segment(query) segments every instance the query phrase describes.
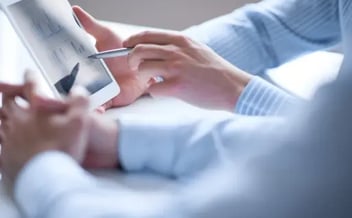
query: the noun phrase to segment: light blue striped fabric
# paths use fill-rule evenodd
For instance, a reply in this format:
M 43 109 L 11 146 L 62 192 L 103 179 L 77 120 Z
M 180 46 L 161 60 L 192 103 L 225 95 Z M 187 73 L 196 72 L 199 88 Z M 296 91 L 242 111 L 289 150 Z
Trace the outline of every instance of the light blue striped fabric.
M 237 104 L 236 110 L 235 112 L 239 114 L 259 116 L 279 115 L 287 113 L 290 109 L 290 107 L 295 107 L 297 103 L 298 99 L 293 97 L 262 79 L 258 77 L 254 77 L 250 82 L 244 90 L 241 95 Z
M 236 162 L 234 168 L 224 174 L 218 171 L 211 171 L 214 177 L 210 180 L 206 177 L 202 178 L 215 183 L 197 183 L 183 192 L 181 201 L 175 203 L 175 192 L 168 198 L 158 198 L 159 194 L 152 192 L 145 198 L 135 193 L 130 197 L 124 196 L 128 191 L 117 188 L 116 193 L 103 189 L 69 157 L 59 152 L 45 152 L 32 159 L 21 172 L 15 185 L 15 197 L 25 217 L 182 217 L 181 213 L 190 213 L 189 217 L 195 218 L 218 217 L 322 217 L 349 217 L 350 207 L 349 191 L 350 178 L 346 176 L 350 170 L 350 155 L 351 103 L 351 75 L 346 78 L 343 72 L 337 82 L 329 87 L 322 89 L 316 99 L 303 112 L 303 116 L 289 118 L 284 122 L 283 118 L 236 116 L 219 120 L 200 120 L 192 122 L 185 120 L 181 125 L 178 119 L 164 123 L 143 114 L 119 119 L 120 126 L 119 137 L 119 160 L 126 171 L 141 171 L 146 170 L 177 177 L 192 174 L 197 172 L 217 159 L 232 157 Z M 345 60 L 341 72 L 352 70 L 352 36 L 352 0 L 272 0 L 253 5 L 186 31 L 190 35 L 206 43 L 230 62 L 256 75 L 263 73 L 265 69 L 277 66 L 301 54 L 334 45 L 342 40 L 345 54 Z M 256 77 L 250 83 L 242 95 L 236 109 L 248 115 L 279 114 L 289 108 L 293 100 L 285 93 Z M 270 140 L 279 134 L 283 137 L 276 140 Z M 134 207 L 135 202 L 144 202 L 138 207 Z
M 248 5 L 243 8 L 232 13 L 209 21 L 186 30 L 185 33 L 196 40 L 205 43 L 225 59 L 240 68 L 252 74 L 260 76 L 268 69 L 276 67 L 300 55 L 318 50 L 326 49 L 348 39 L 347 35 L 351 28 L 347 25 L 351 22 L 352 13 L 350 0 L 268 0 L 255 4 Z M 300 100 L 291 96 L 256 76 L 243 92 L 234 110 L 237 113 L 248 115 L 281 115 L 289 108 L 294 106 Z
M 293 97 L 262 79 L 260 77 L 266 69 L 278 66 L 301 54 L 333 46 L 342 41 L 344 46 L 346 60 L 352 60 L 349 36 L 352 31 L 350 19 L 352 12 L 350 0 L 269 0 L 240 9 L 230 14 L 191 28 L 184 32 L 190 36 L 208 45 L 230 62 L 255 75 L 242 93 L 236 106 L 235 112 L 247 115 L 268 116 L 279 116 L 296 106 L 298 99 Z M 239 122 L 243 119 L 234 118 L 224 122 L 235 126 L 227 127 L 223 125 L 213 125 L 211 121 L 202 119 L 194 122 L 186 120 L 182 124 L 178 119 L 174 122 L 159 121 L 149 116 L 137 117 L 135 115 L 131 118 L 125 117 L 119 117 L 120 130 L 119 147 L 119 158 L 125 170 L 132 171 L 149 170 L 164 174 L 179 176 L 194 172 L 201 168 L 210 160 L 217 157 L 215 138 L 222 139 L 224 144 L 228 144 L 228 149 L 238 144 L 234 141 L 246 137 L 248 132 L 251 137 L 262 130 L 245 132 L 250 128 L 258 127 L 266 129 L 276 125 L 277 120 L 270 117 L 245 117 L 254 119 L 254 121 Z M 342 72 L 351 68 L 351 63 L 345 61 Z M 268 119 L 264 128 L 258 124 L 262 119 Z

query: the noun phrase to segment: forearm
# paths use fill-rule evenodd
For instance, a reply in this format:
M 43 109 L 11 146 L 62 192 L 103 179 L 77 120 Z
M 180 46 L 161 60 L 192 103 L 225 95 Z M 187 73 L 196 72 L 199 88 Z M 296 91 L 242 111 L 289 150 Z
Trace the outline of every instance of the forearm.
M 301 1 L 297 0 L 286 2 L 279 0 L 269 0 L 250 5 L 237 10 L 232 13 L 212 20 L 191 28 L 184 31 L 185 34 L 190 36 L 196 40 L 206 44 L 227 60 L 238 67 L 248 72 L 255 74 L 263 73 L 266 69 L 273 68 L 303 53 L 326 48 L 337 44 L 341 39 L 338 14 L 338 1 L 327 1 L 323 0 Z
M 118 218 L 133 217 L 173 217 L 171 214 L 165 215 L 172 200 L 169 195 L 164 194 L 136 192 L 130 190 L 116 185 L 113 189 L 107 189 L 100 185 L 96 179 L 84 171 L 72 158 L 65 154 L 60 152 L 52 151 L 53 152 L 40 153 L 29 162 L 22 171 L 17 180 L 15 188 L 15 199 L 22 211 L 24 217 L 68 218 L 85 217 L 114 217 Z
M 20 173 L 17 178 L 14 191 L 15 199 L 26 217 L 47 217 L 46 215 L 54 208 L 55 208 L 60 199 L 64 199 L 68 196 L 72 195 L 83 190 L 83 192 L 97 185 L 95 180 L 82 169 L 78 165 L 73 159 L 60 152 L 46 152 L 38 155 L 29 162 L 25 166 Z

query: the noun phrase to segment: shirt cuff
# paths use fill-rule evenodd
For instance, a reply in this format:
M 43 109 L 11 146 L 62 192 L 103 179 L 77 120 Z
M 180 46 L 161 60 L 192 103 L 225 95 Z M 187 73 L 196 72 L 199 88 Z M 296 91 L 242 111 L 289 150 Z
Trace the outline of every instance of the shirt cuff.
M 55 200 L 66 194 L 68 194 L 73 190 L 81 189 L 86 187 L 90 187 L 96 184 L 96 180 L 87 173 L 70 157 L 62 152 L 54 151 L 41 153 L 34 157 L 23 169 L 20 173 L 15 184 L 14 197 L 23 213 L 28 217 L 41 217 L 41 214 L 45 213 L 46 208 L 50 208 Z
M 235 113 L 244 115 L 255 116 L 278 116 L 287 114 L 292 107 L 295 107 L 303 101 L 301 100 L 288 94 L 288 93 L 264 80 L 259 77 L 255 76 L 245 88 L 242 93 L 238 101 L 235 109 Z
M 165 174 L 170 174 L 170 167 L 172 163 L 174 151 L 176 140 L 174 140 L 175 135 L 176 135 L 172 128 L 173 124 L 178 121 L 171 119 L 166 120 L 158 117 L 142 116 L 134 116 L 124 115 L 119 118 L 120 131 L 119 134 L 119 159 L 123 169 L 130 171 L 153 170 Z

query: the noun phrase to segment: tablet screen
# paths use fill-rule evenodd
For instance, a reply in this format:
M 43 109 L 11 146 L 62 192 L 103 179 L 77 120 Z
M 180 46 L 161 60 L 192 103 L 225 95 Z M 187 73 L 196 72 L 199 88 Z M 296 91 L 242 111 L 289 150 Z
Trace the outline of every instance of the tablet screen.
M 20 33 L 27 43 L 26 43 L 35 59 L 39 62 L 47 78 L 60 94 L 65 95 L 76 85 L 84 86 L 92 95 L 96 92 L 112 82 L 105 66 L 101 60 L 88 59 L 87 56 L 97 52 L 91 39 L 87 34 L 79 25 L 79 23 L 73 14 L 70 4 L 66 1 L 60 0 L 23 0 L 9 6 L 8 10 L 11 16 L 12 20 L 17 26 Z

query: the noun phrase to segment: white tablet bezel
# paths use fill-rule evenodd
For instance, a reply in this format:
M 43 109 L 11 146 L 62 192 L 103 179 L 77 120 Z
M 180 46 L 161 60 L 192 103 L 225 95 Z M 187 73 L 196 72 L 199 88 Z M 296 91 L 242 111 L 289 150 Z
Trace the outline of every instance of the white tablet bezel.
M 24 0 L 0 0 L 0 6 L 8 18 L 12 26 L 18 35 L 24 45 L 28 51 L 41 72 L 42 75 L 48 84 L 51 90 L 56 98 L 62 98 L 62 96 L 51 82 L 48 77 L 43 67 L 33 51 L 31 47 L 22 32 L 19 28 L 14 20 L 12 15 L 8 9 L 8 7 L 16 3 L 23 1 Z M 107 66 L 102 59 L 100 62 L 105 70 L 104 74 L 105 73 L 110 77 L 111 81 L 110 83 L 99 90 L 93 94 L 89 96 L 90 102 L 90 109 L 95 109 L 101 105 L 105 103 L 120 93 L 120 88 Z M 87 34 L 87 38 L 89 38 L 88 32 Z M 68 0 L 63 0 L 66 1 Z

